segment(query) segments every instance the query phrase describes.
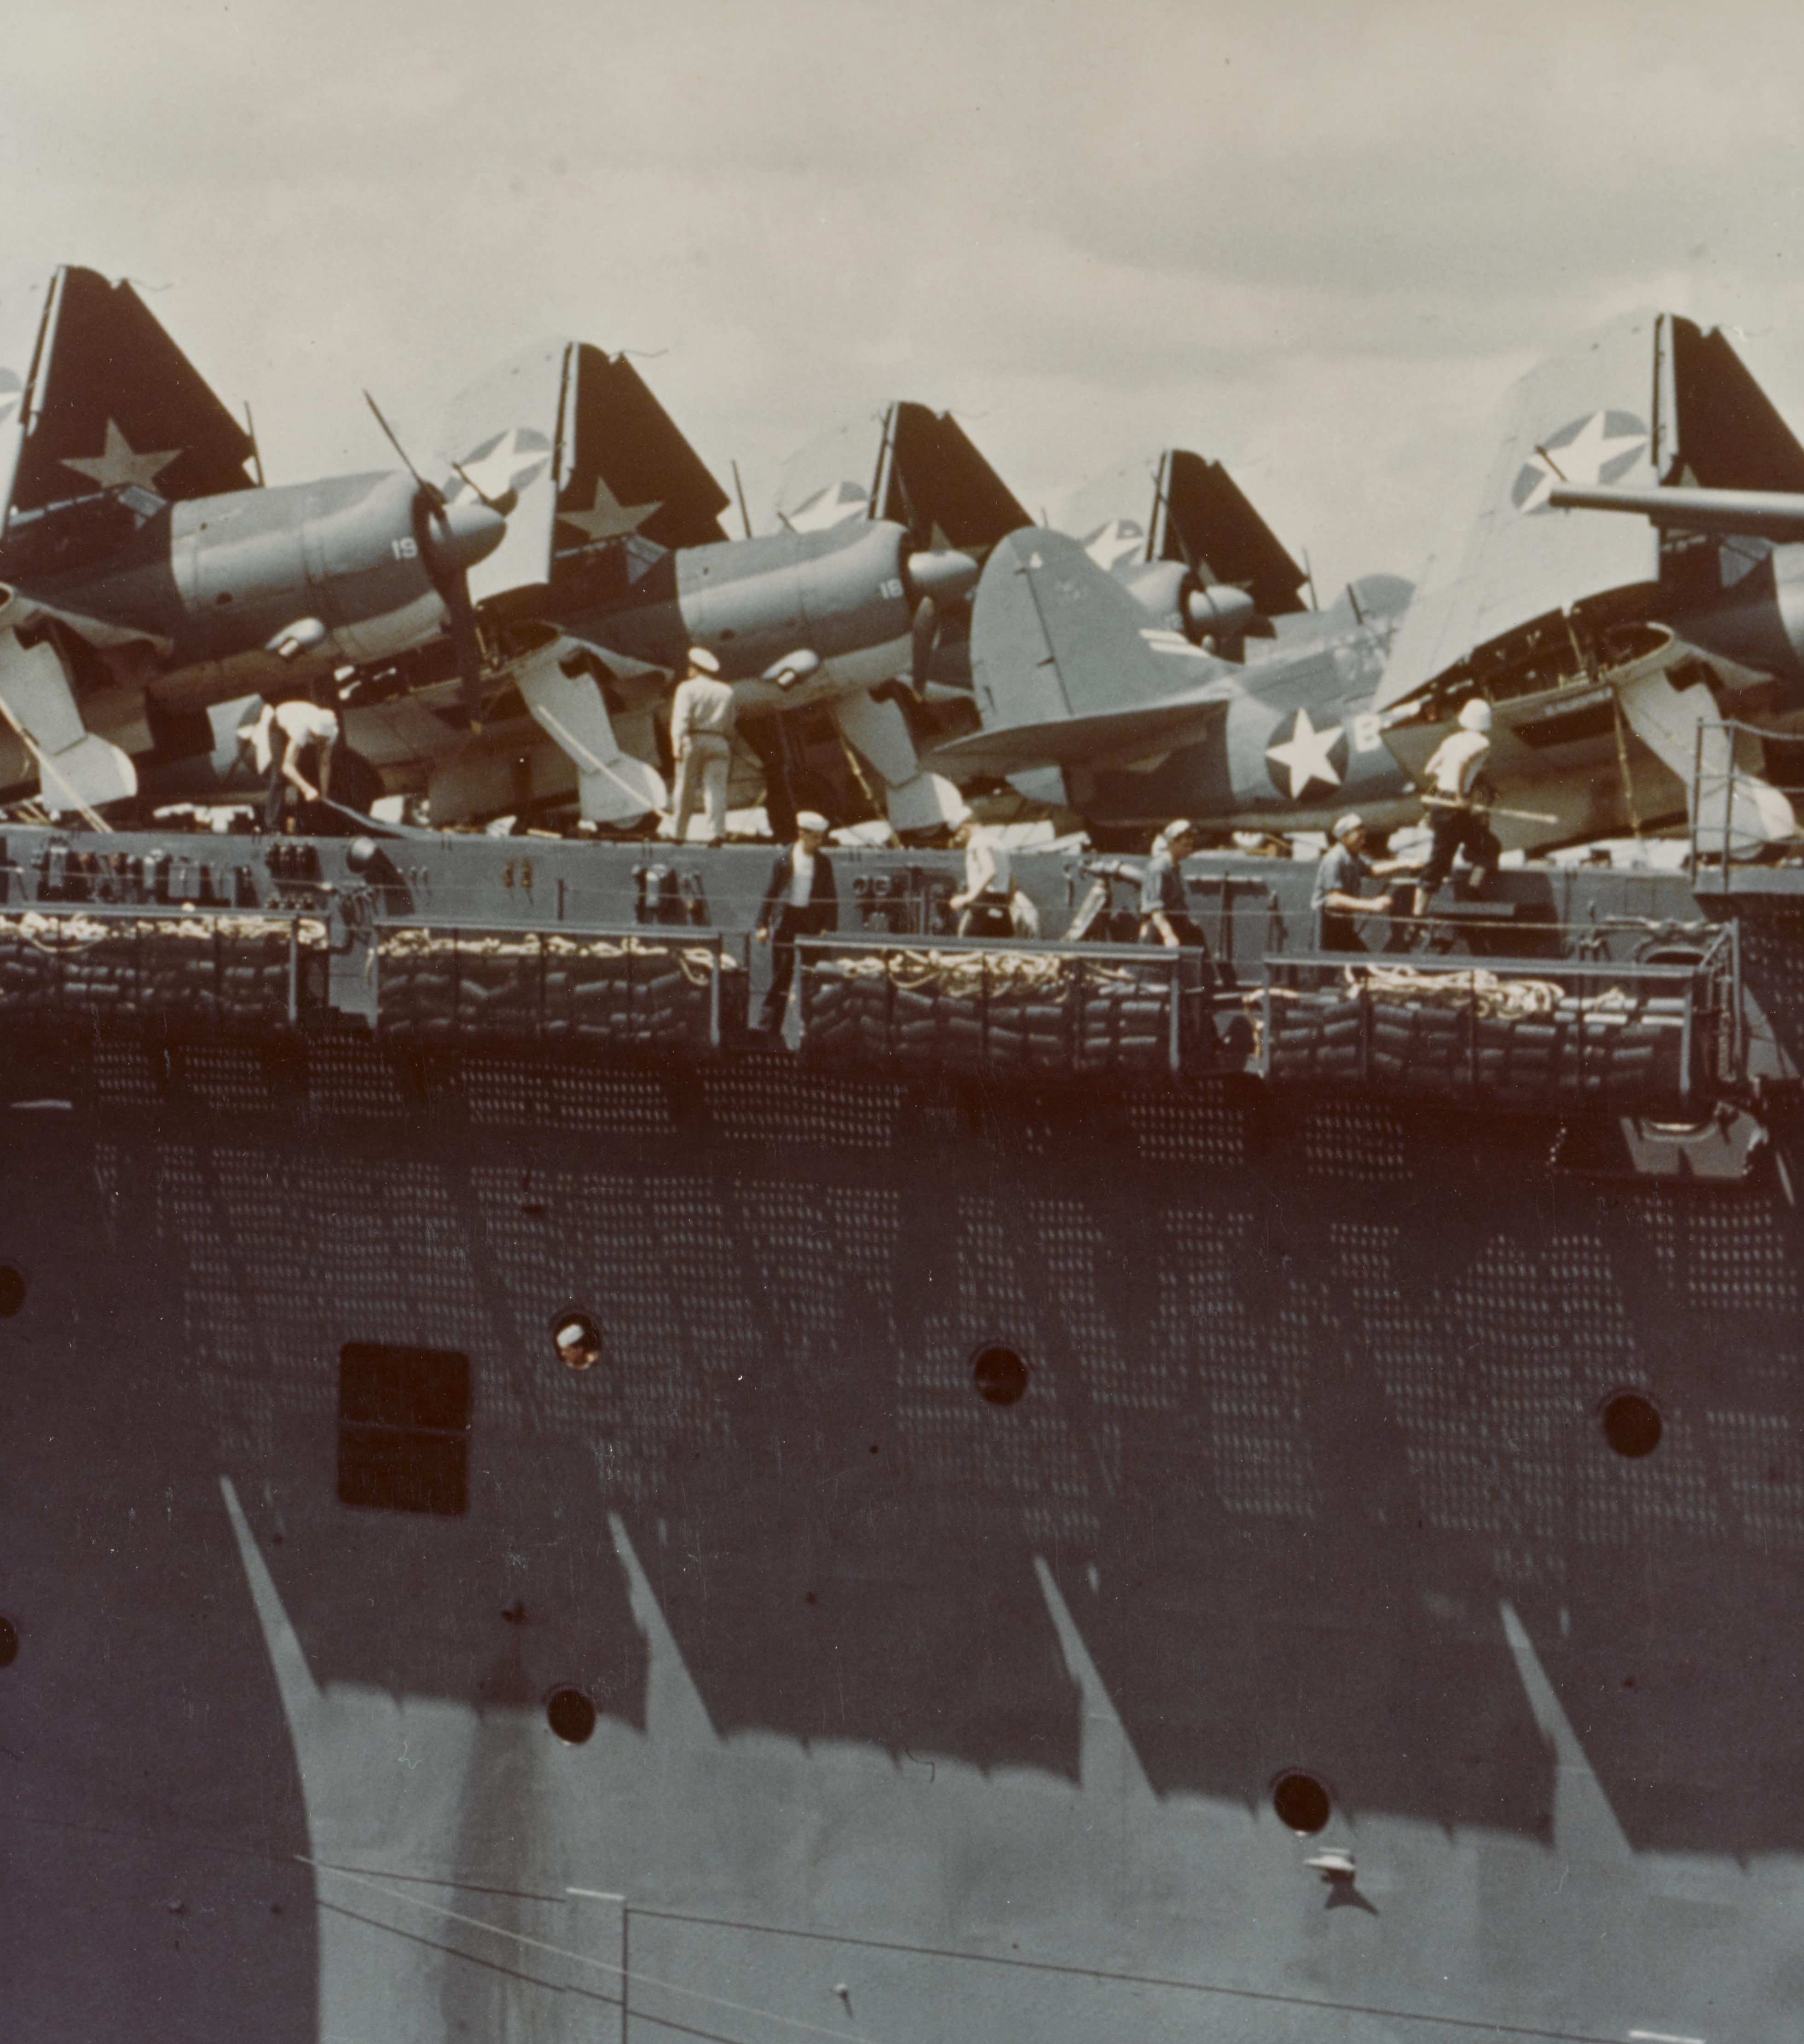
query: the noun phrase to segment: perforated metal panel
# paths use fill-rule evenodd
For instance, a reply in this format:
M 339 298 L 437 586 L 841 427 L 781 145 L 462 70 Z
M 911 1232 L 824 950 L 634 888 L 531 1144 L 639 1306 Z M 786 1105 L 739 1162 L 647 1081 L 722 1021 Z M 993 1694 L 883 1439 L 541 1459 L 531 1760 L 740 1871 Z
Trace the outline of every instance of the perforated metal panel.
M 484 1126 L 571 1128 L 601 1133 L 660 1135 L 673 1126 L 666 1082 L 656 1074 L 626 1068 L 587 1068 L 532 1058 L 471 1058 L 462 1064 L 464 1093 L 471 1120 Z
M 1313 1101 L 1302 1118 L 1299 1131 L 1303 1162 L 1314 1176 L 1376 1183 L 1394 1182 L 1408 1176 L 1410 1168 L 1401 1115 L 1397 1109 L 1382 1101 L 1354 1095 Z
M 1170 1091 L 1153 1091 L 1129 1098 L 1127 1116 L 1143 1156 L 1160 1161 L 1203 1162 L 1233 1169 L 1245 1162 L 1251 1113 L 1246 1105 L 1220 1094 L 1183 1094 Z
M 319 1039 L 307 1046 L 307 1080 L 309 1102 L 316 1113 L 330 1117 L 395 1119 L 408 1112 L 408 1101 L 390 1058 L 372 1042 L 355 1037 Z
M 705 1071 L 701 1082 L 703 1097 L 721 1133 L 733 1139 L 798 1143 L 825 1143 L 842 1147 L 884 1148 L 894 1142 L 902 1093 L 900 1086 L 885 1081 L 801 1072 L 789 1057 L 772 1057 Z
M 184 1047 L 179 1061 L 183 1086 L 214 1110 L 231 1113 L 267 1112 L 271 1104 L 261 1051 L 247 1046 L 219 1044 L 190 1044 Z

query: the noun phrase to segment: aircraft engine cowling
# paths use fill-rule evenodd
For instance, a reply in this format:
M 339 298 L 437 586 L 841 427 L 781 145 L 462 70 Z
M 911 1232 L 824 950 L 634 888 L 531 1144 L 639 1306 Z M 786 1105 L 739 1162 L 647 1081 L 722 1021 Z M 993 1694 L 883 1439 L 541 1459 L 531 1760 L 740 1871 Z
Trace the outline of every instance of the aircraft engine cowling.
M 825 660 L 860 647 L 906 640 L 912 613 L 906 580 L 906 532 L 898 524 L 853 521 L 821 532 L 786 532 L 683 550 L 675 556 L 676 601 L 615 612 L 606 625 L 609 642 L 640 658 L 672 660 L 686 642 L 703 644 L 716 652 L 730 677 L 756 673 L 805 646 Z
M 1120 572 L 1120 578 L 1135 598 L 1155 619 L 1181 632 L 1191 644 L 1199 644 L 1206 638 L 1240 637 L 1255 624 L 1257 610 L 1248 592 L 1230 586 L 1207 583 L 1181 561 L 1163 560 L 1139 564 Z
M 1185 590 L 1183 614 L 1193 641 L 1206 636 L 1237 635 L 1245 632 L 1256 617 L 1256 604 L 1249 592 L 1231 586 L 1206 583 Z

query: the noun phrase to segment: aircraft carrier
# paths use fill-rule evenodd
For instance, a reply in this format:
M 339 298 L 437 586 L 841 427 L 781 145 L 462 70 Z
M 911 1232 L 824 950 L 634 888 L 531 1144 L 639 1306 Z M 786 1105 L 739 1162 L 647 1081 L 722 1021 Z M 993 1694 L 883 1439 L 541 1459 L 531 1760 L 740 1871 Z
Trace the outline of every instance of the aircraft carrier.
M 1804 897 L 1790 868 L 1663 875 L 1527 867 L 1443 918 L 1429 951 L 1329 961 L 1312 954 L 1306 865 L 1205 856 L 1188 870 L 1211 970 L 1120 943 L 1090 874 L 1052 856 L 1017 860 L 1048 941 L 977 947 L 943 935 L 948 855 L 837 851 L 842 927 L 806 950 L 787 1034 L 748 1031 L 765 955 L 748 939 L 770 855 L 510 840 L 263 840 L 10 829 L 0 870 L 0 1125 L 7 1155 L 0 1287 L 7 1476 L 0 1576 L 5 2034 L 23 2040 L 870 2040 L 1248 2039 L 1260 2044 L 1450 2044 L 1471 2036 L 1779 2044 L 1804 2012 L 1804 1741 L 1794 1639 L 1804 1612 L 1797 1165 L 1789 1162 L 1804 983 Z

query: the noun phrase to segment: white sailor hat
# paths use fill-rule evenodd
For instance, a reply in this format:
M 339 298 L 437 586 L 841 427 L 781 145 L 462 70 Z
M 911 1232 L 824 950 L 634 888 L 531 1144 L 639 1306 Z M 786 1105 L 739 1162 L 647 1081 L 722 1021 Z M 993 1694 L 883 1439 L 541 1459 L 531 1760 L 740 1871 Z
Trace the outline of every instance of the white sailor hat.
M 1357 812 L 1348 812 L 1338 819 L 1333 826 L 1333 836 L 1337 840 L 1344 840 L 1364 827 L 1363 817 Z
M 814 810 L 806 810 L 797 813 L 796 825 L 798 831 L 806 831 L 825 836 L 831 827 L 825 816 Z
M 720 662 L 714 653 L 704 647 L 691 646 L 687 653 L 688 665 L 691 670 L 717 677 L 721 670 Z
M 1458 721 L 1466 729 L 1488 733 L 1492 727 L 1493 718 L 1491 705 L 1480 697 L 1473 697 L 1464 704 L 1459 713 Z

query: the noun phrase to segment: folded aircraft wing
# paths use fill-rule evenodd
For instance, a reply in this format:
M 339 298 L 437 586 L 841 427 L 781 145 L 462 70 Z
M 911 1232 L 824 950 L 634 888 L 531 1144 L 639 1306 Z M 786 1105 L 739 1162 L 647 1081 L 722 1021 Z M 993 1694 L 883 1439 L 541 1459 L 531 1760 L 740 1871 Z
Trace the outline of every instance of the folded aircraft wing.
M 1171 449 L 1160 459 L 1154 508 L 1153 534 L 1157 557 L 1184 562 L 1210 583 L 1242 587 L 1251 595 L 1259 614 L 1268 617 L 1298 613 L 1305 608 L 1300 595 L 1307 578 L 1221 464 L 1184 449 Z
M 177 501 L 251 488 L 245 464 L 253 451 L 250 438 L 125 281 L 114 284 L 91 270 L 66 265 L 41 278 L 25 275 L 0 293 L 0 479 L 8 518 L 110 491 L 138 490 L 150 500 Z
M 492 371 L 452 402 L 441 441 L 452 474 L 451 491 L 473 490 L 491 499 L 514 498 L 502 545 L 470 572 L 471 596 L 478 602 L 513 598 L 515 607 L 529 607 L 532 595 L 549 586 L 556 554 L 635 534 L 665 549 L 706 544 L 726 537 L 718 519 L 729 499 L 629 360 L 573 340 L 541 342 Z
M 951 413 L 903 400 L 825 433 L 791 455 L 780 478 L 775 508 L 779 522 L 795 531 L 823 529 L 854 517 L 887 520 L 908 528 L 917 548 L 967 551 L 981 559 L 1005 534 L 1029 525 L 1029 516 Z
M 1574 349 L 1537 367 L 1511 390 L 1490 433 L 1491 456 L 1479 498 L 1430 558 L 1395 642 L 1375 705 L 1380 710 L 1409 701 L 1478 649 L 1526 624 L 1610 590 L 1656 581 L 1660 541 L 1651 528 L 1633 520 L 1585 517 L 1552 506 L 1549 494 L 1560 482 L 1651 486 L 1665 476 L 1678 448 L 1671 317 L 1645 311 L 1621 318 L 1591 333 Z
M 0 274 L 0 515 L 10 503 L 29 421 L 30 392 L 35 377 L 45 317 L 57 273 L 20 265 Z

